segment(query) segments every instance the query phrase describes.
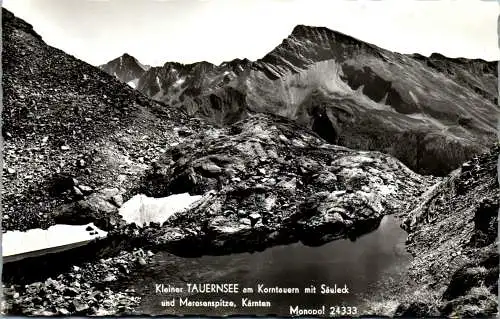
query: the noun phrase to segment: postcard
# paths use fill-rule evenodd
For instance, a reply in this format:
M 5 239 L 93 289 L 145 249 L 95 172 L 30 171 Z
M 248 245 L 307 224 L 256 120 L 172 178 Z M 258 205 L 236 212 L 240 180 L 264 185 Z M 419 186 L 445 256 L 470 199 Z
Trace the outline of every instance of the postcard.
M 495 317 L 498 313 L 498 231 L 499 189 L 497 167 L 500 149 L 498 137 L 498 6 L 494 1 L 198 0 L 4 0 L 2 10 L 2 314 L 10 316 L 197 316 L 208 317 L 241 316 L 326 318 L 331 317 Z

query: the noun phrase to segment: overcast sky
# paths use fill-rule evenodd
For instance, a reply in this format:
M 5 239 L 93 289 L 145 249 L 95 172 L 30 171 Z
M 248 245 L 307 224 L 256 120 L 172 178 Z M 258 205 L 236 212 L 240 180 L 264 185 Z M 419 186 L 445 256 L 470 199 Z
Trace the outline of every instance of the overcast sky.
M 102 64 L 126 52 L 136 57 L 144 64 L 161 65 L 168 60 L 187 63 L 205 60 L 216 64 L 239 57 L 254 60 L 264 56 L 290 34 L 296 24 L 328 27 L 390 50 L 406 53 L 418 52 L 427 55 L 433 52 L 439 52 L 451 57 L 482 58 L 493 61 L 500 57 L 497 31 L 499 6 L 498 1 L 476 0 L 239 0 L 4 0 L 2 5 L 30 23 L 46 42 L 94 65 Z

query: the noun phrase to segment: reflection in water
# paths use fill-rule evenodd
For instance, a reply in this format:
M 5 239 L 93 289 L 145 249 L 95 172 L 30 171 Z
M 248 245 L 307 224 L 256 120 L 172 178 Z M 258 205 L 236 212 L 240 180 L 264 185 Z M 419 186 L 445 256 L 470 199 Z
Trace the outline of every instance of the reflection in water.
M 410 260 L 409 254 L 405 250 L 406 233 L 399 226 L 399 222 L 395 217 L 385 216 L 378 229 L 359 238 L 354 242 L 347 240 L 340 240 L 317 247 L 308 247 L 300 243 L 284 246 L 273 247 L 262 252 L 237 254 L 222 256 L 205 256 L 197 258 L 182 258 L 166 253 L 159 253 L 154 257 L 155 261 L 130 281 L 130 285 L 143 297 L 141 306 L 136 312 L 146 314 L 201 314 L 214 315 L 237 314 L 268 314 L 289 315 L 289 306 L 294 304 L 309 307 L 321 305 L 345 305 L 362 307 L 365 300 L 371 300 L 383 293 L 382 284 L 392 279 L 397 281 L 404 276 L 405 269 Z M 238 308 L 199 308 L 173 307 L 161 307 L 161 301 L 174 298 L 178 299 L 180 294 L 155 294 L 155 284 L 162 284 L 187 288 L 185 283 L 239 283 L 240 287 L 256 287 L 259 282 L 269 287 L 296 287 L 302 290 L 311 285 L 317 285 L 317 294 L 271 295 L 267 294 L 239 295 L 190 295 L 191 300 L 218 300 L 222 298 L 233 301 L 238 304 Z M 244 308 L 240 307 L 242 297 L 271 301 L 271 308 Z M 346 283 L 350 294 L 320 294 L 320 284 L 343 287 Z

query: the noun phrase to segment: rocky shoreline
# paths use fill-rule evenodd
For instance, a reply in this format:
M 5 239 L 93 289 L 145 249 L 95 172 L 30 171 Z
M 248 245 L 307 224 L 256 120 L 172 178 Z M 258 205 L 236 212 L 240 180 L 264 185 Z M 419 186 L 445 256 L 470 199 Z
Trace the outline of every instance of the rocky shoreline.
M 153 255 L 151 251 L 144 252 L 141 248 L 129 252 L 123 251 L 113 258 L 106 258 L 71 266 L 70 270 L 53 277 L 23 285 L 16 283 L 3 282 L 3 291 L 4 297 L 2 308 L 2 315 L 66 316 L 71 315 L 90 315 L 103 316 L 132 313 L 133 309 L 139 304 L 141 297 L 130 290 L 121 291 L 111 288 L 111 283 L 127 276 L 136 269 L 145 265 L 150 261 Z

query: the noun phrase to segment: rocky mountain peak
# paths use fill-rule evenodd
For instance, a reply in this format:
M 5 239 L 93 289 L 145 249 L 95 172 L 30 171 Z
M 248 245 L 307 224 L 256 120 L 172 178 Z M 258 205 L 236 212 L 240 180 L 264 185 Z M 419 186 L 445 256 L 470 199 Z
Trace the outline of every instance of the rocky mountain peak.
M 163 68 L 167 70 L 180 69 L 184 68 L 184 64 L 178 62 L 168 61 L 163 66 Z
M 255 63 L 254 68 L 264 72 L 268 78 L 274 80 L 283 76 L 288 73 L 298 73 L 315 63 L 328 60 L 333 60 L 340 63 L 357 55 L 368 53 L 373 56 L 380 56 L 385 50 L 351 37 L 340 32 L 329 29 L 325 27 L 315 27 L 302 25 L 298 25 L 293 29 L 291 34 L 283 40 L 281 44 Z
M 146 70 L 150 67 L 140 63 L 138 59 L 127 53 L 125 53 L 119 58 L 122 64 L 130 65 L 133 67 L 138 66 L 145 70 Z
M 121 57 L 125 59 L 134 59 L 135 61 L 135 58 L 129 54 L 128 53 L 124 53 Z
M 136 89 L 139 78 L 151 67 L 146 65 L 141 64 L 136 58 L 125 52 L 123 55 L 105 64 L 100 66 L 101 69 L 108 73 L 125 82 Z
M 354 44 L 361 45 L 366 43 L 362 41 L 338 31 L 330 29 L 326 27 L 322 27 L 302 25 L 297 25 L 292 31 L 292 32 L 288 38 L 293 37 L 297 39 L 307 39 L 318 42 L 321 42 L 326 40 L 331 41 L 335 41 L 339 44 Z
M 223 65 L 226 64 L 236 65 L 239 64 L 248 64 L 252 63 L 252 61 L 246 58 L 240 59 L 242 58 L 237 58 L 230 61 L 227 61 L 222 63 Z
M 129 66 L 133 66 L 134 64 L 138 64 L 138 60 L 134 57 L 127 53 L 125 53 L 120 56 L 108 62 L 107 64 L 126 64 Z

